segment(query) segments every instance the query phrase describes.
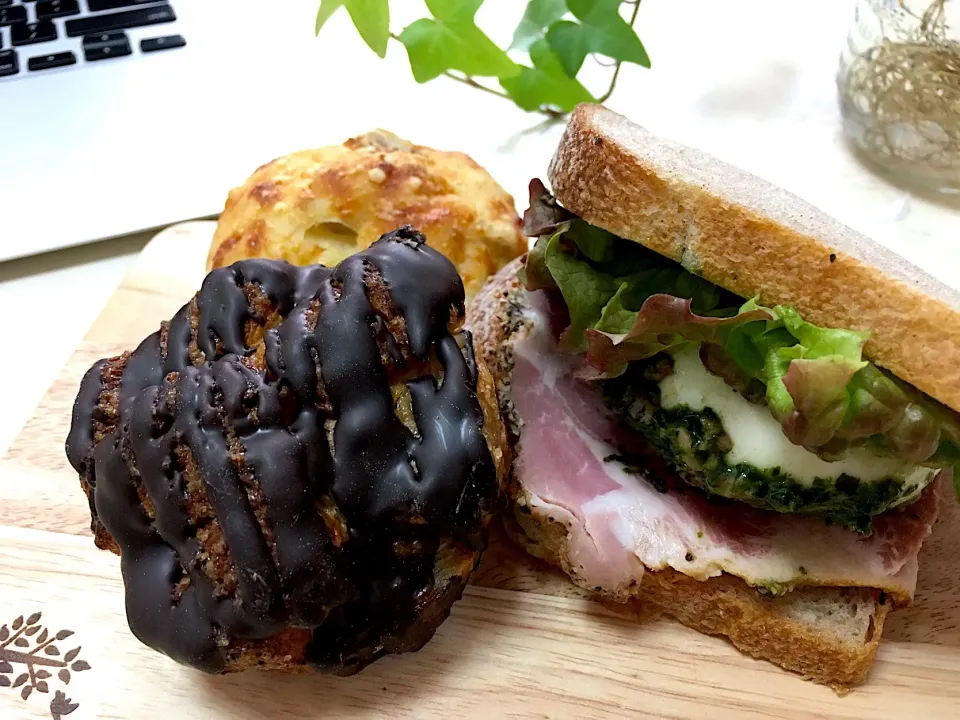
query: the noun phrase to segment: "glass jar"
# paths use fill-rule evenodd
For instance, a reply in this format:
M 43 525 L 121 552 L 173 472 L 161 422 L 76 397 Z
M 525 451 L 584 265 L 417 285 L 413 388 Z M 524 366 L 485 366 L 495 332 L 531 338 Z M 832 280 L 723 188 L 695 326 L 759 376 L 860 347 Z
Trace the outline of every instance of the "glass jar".
M 844 135 L 862 158 L 902 180 L 942 192 L 960 192 L 960 0 L 857 0 L 854 21 L 843 49 L 837 80 Z

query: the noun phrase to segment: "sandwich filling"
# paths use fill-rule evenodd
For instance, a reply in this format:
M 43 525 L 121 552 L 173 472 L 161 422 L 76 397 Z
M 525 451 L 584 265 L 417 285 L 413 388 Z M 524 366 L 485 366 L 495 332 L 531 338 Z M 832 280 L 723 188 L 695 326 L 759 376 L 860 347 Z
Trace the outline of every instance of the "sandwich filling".
M 552 298 L 549 292 L 522 292 L 525 296 L 518 305 L 523 328 L 512 337 L 511 403 L 521 427 L 514 472 L 524 491 L 519 510 L 544 514 L 567 529 L 567 554 L 560 560 L 575 583 L 623 601 L 646 572 L 671 568 L 702 581 L 726 572 L 769 594 L 781 594 L 802 585 L 869 587 L 887 592 L 896 604 L 909 604 L 914 594 L 918 570 L 917 555 L 937 516 L 940 483 L 932 483 L 913 504 L 877 517 L 868 536 L 800 514 L 759 510 L 747 504 L 709 495 L 682 482 L 660 456 L 628 430 L 595 389 L 578 378 L 583 369 L 583 357 L 563 352 L 557 347 Z
M 568 528 L 568 571 L 581 585 L 623 595 L 646 569 L 672 568 L 701 580 L 726 572 L 776 594 L 800 585 L 862 586 L 885 590 L 899 603 L 909 603 L 915 589 L 918 551 L 936 519 L 941 475 L 948 477 L 960 456 L 960 420 L 953 412 L 863 359 L 864 332 L 814 327 L 790 307 L 769 307 L 732 295 L 666 258 L 587 224 L 563 209 L 535 181 L 525 222 L 528 234 L 539 237 L 522 270 L 524 331 L 513 337 L 512 403 L 521 426 L 516 472 L 526 493 L 519 505 L 534 504 Z
M 820 516 L 829 523 L 868 529 L 871 516 L 914 499 L 933 479 L 937 471 L 894 458 L 877 456 L 861 446 L 850 449 L 840 458 L 831 462 L 790 441 L 764 404 L 753 403 L 706 369 L 700 359 L 701 346 L 694 343 L 643 361 L 632 362 L 622 376 L 601 382 L 604 403 L 629 427 L 639 432 L 686 482 L 712 493 L 770 510 Z
M 955 413 L 867 361 L 862 354 L 867 333 L 816 327 L 789 306 L 764 307 L 756 299 L 744 300 L 697 276 L 670 259 L 590 225 L 559 207 L 540 185 L 532 185 L 531 209 L 525 215 L 528 233 L 540 236 L 526 261 L 523 280 L 528 290 L 549 289 L 569 315 L 558 341 L 559 351 L 583 357 L 579 378 L 597 384 L 608 408 L 655 449 L 676 476 L 708 493 L 746 502 L 759 508 L 806 515 L 869 534 L 873 517 L 915 500 L 938 472 L 960 462 L 960 419 Z

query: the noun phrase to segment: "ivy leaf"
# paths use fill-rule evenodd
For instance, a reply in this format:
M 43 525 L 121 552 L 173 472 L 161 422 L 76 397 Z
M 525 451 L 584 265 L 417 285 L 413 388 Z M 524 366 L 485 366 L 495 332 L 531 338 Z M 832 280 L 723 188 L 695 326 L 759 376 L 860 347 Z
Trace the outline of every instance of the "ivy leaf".
M 29 647 L 29 642 L 25 637 L 20 637 L 15 640 L 14 645 L 18 647 Z
M 591 51 L 591 36 L 589 32 L 584 26 L 574 22 L 562 20 L 552 24 L 549 28 L 546 36 L 550 49 L 555 53 L 562 65 L 567 76 L 574 79 L 578 73 L 586 57 Z
M 483 4 L 483 0 L 425 0 L 428 8 L 435 18 L 447 22 L 460 22 L 467 21 L 472 22 L 475 15 L 480 6 Z
M 10 632 L 7 626 L 3 625 L 0 629 L 0 642 L 4 641 L 10 636 Z
M 315 32 L 317 36 L 325 24 L 333 14 L 338 9 L 345 4 L 345 0 L 321 0 L 316 19 L 315 26 Z
M 318 34 L 327 21 L 338 8 L 345 5 L 352 21 L 361 37 L 370 49 L 374 51 L 379 57 L 384 58 L 386 54 L 387 44 L 390 36 L 389 27 L 389 0 L 322 0 L 317 16 L 314 30 Z
M 0 673 L 13 673 L 13 667 L 7 660 L 0 659 Z
M 13 621 L 12 626 L 15 631 L 20 629 L 20 628 L 23 624 L 23 616 L 19 616 L 16 620 Z
M 80 651 L 82 647 L 77 647 L 67 652 L 64 658 L 66 662 L 71 662 L 76 658 Z
M 36 612 L 28 617 L 27 622 L 28 625 L 33 625 L 40 621 L 41 616 L 41 612 Z
M 573 15 L 582 23 L 581 30 L 585 37 L 584 41 L 589 47 L 591 52 L 606 56 L 612 59 L 636 64 L 649 68 L 650 60 L 642 43 L 631 26 L 619 15 L 620 0 L 568 0 L 568 6 Z
M 17 677 L 14 681 L 12 687 L 16 688 L 22 685 L 27 681 L 29 677 L 28 673 L 23 673 Z
M 469 76 L 506 78 L 520 74 L 520 68 L 485 34 L 475 25 L 474 16 L 482 0 L 428 0 L 427 5 L 435 19 L 424 18 L 416 21 L 403 30 L 399 37 L 400 42 L 405 46 L 415 80 L 419 83 L 427 82 L 450 70 L 457 70 Z
M 437 77 L 453 66 L 454 62 L 451 58 L 457 53 L 456 39 L 444 30 L 443 26 L 429 19 L 421 19 L 406 27 L 399 36 L 400 42 L 405 46 L 413 75 L 417 83 L 424 83 Z
M 64 668 L 58 672 L 58 677 L 65 685 L 70 683 L 71 676 L 69 670 Z
M 345 7 L 364 42 L 382 59 L 385 55 L 390 38 L 394 37 L 403 43 L 415 82 L 424 83 L 443 75 L 461 74 L 473 85 L 471 78 L 497 78 L 511 100 L 523 110 L 541 110 L 550 115 L 568 112 L 581 102 L 596 100 L 576 78 L 589 54 L 603 55 L 620 63 L 627 62 L 649 67 L 651 62 L 631 23 L 637 14 L 635 6 L 629 24 L 619 13 L 624 0 L 527 0 L 522 18 L 514 31 L 509 50 L 526 51 L 530 57 L 530 67 L 518 64 L 476 25 L 475 17 L 484 0 L 424 0 L 431 16 L 417 20 L 403 29 L 398 38 L 390 33 L 389 0 L 320 0 L 315 28 L 318 34 L 338 9 Z
M 550 49 L 545 39 L 540 39 L 530 49 L 530 57 L 534 68 L 524 67 L 516 78 L 501 78 L 500 84 L 518 106 L 525 110 L 535 110 L 543 106 L 555 107 L 563 111 L 571 111 L 578 103 L 594 101 L 594 97 L 580 82 L 567 76 L 560 62 Z
M 36 641 L 37 644 L 42 644 L 47 640 L 48 636 L 48 632 L 45 628 L 37 638 Z
M 59 649 L 54 645 L 49 645 L 44 648 L 44 652 L 48 655 L 55 656 L 59 655 Z
M 47 679 L 51 677 L 51 672 L 41 669 L 36 671 L 36 675 L 37 679 L 42 680 Z
M 389 5 L 388 0 L 346 0 L 346 6 L 355 27 L 363 40 L 380 58 L 385 58 L 387 45 L 390 36 L 389 25 Z
M 60 630 L 56 635 L 56 640 L 63 640 L 69 637 L 74 634 L 72 630 Z
M 566 0 L 529 0 L 523 16 L 514 33 L 510 48 L 527 51 L 532 46 L 534 42 L 542 37 L 545 29 L 565 15 L 567 11 Z
M 89 670 L 91 667 L 87 662 L 82 660 L 78 660 L 71 665 L 71 669 L 76 672 L 84 671 L 85 670 Z
M 36 684 L 36 688 L 39 692 L 43 693 L 47 693 L 49 689 L 47 681 L 41 681 Z
M 27 700 L 34 689 L 31 685 L 27 685 L 23 687 L 21 692 L 21 696 L 23 700 Z
M 4 675 L 0 677 L 0 687 L 8 687 L 12 684 L 11 683 L 10 679 Z

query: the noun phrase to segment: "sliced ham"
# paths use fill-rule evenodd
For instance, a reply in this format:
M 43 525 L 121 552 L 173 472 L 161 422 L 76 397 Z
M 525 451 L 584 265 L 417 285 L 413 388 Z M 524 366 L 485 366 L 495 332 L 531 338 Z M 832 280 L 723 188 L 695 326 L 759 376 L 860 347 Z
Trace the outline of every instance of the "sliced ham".
M 700 580 L 728 573 L 752 585 L 782 591 L 798 585 L 855 586 L 877 588 L 889 593 L 899 605 L 911 602 L 916 587 L 918 551 L 936 519 L 942 479 L 930 485 L 918 501 L 901 510 L 888 512 L 875 519 L 873 534 L 866 536 L 815 519 L 758 510 L 737 502 L 712 503 L 695 491 L 661 493 L 642 475 L 612 458 L 628 439 L 593 387 L 575 378 L 577 359 L 557 351 L 541 293 L 530 293 L 527 315 L 531 331 L 515 340 L 512 401 L 523 424 L 515 472 L 534 504 L 568 528 L 568 569 L 579 584 L 623 599 L 646 571 L 671 568 Z

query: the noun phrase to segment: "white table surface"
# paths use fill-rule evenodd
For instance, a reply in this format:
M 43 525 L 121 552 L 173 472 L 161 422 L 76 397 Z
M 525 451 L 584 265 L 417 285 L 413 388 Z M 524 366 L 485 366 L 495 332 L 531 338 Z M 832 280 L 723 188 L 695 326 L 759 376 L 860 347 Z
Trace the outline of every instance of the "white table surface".
M 841 139 L 834 78 L 839 50 L 852 15 L 851 2 L 742 0 L 720 3 L 713 0 L 644 0 L 637 25 L 654 64 L 650 71 L 626 66 L 609 106 L 661 134 L 700 147 L 791 190 L 896 251 L 949 284 L 960 287 L 960 203 L 935 202 L 910 195 L 866 171 L 850 155 Z M 4 408 L 0 416 L 0 454 L 7 447 L 148 238 L 147 234 L 0 264 L 0 305 L 3 309 L 0 374 L 4 379 Z M 401 49 L 395 46 L 381 64 L 358 41 L 338 45 L 338 68 L 355 68 L 357 92 L 371 84 L 402 83 L 409 99 L 408 110 L 332 97 L 329 104 L 345 137 L 380 125 L 423 144 L 469 152 L 513 194 L 521 211 L 528 179 L 543 174 L 562 127 L 543 127 L 537 117 L 444 79 L 415 87 Z M 276 131 L 279 114 L 266 121 L 256 116 L 231 128 L 239 143 L 244 134 Z M 345 16 L 336 18 L 328 31 L 350 33 Z M 605 68 L 590 69 L 594 88 L 603 84 Z

